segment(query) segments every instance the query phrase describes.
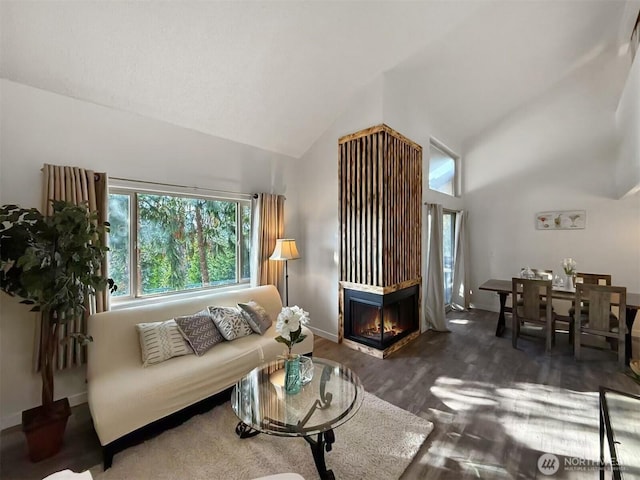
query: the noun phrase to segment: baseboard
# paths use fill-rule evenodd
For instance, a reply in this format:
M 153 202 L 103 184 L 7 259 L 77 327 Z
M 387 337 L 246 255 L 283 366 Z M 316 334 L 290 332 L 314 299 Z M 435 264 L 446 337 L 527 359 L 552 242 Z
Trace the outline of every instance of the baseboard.
M 498 308 L 494 305 L 487 304 L 471 303 L 470 308 L 474 309 L 490 311 L 490 312 L 494 312 L 498 313 L 499 312 L 499 308 Z
M 2 430 L 16 426 L 20 425 L 22 421 L 22 411 L 16 413 L 5 416 L 0 419 L 0 430 Z M 69 396 L 69 402 L 72 407 L 88 402 L 87 391 Z M 32 407 L 26 407 L 25 410 L 30 408 Z
M 326 339 L 327 339 L 336 343 L 338 343 L 339 339 L 337 334 L 330 333 L 320 329 L 307 325 L 307 329 L 308 327 L 314 334 Z

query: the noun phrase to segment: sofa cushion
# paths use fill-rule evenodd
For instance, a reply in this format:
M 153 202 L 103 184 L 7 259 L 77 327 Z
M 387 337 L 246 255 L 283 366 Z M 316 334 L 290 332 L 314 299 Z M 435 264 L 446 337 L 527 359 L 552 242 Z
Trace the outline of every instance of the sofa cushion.
M 215 325 L 224 338 L 229 341 L 246 336 L 251 335 L 253 331 L 245 319 L 238 307 L 231 307 L 211 306 L 209 309 Z
M 224 341 L 222 336 L 214 324 L 212 318 L 211 314 L 207 308 L 201 311 L 192 315 L 177 317 L 175 320 L 182 334 L 197 355 L 200 356 L 220 342 Z
M 255 301 L 251 301 L 246 303 L 238 303 L 244 318 L 254 332 L 260 335 L 264 334 L 268 328 L 272 325 L 272 321 L 265 309 Z
M 167 320 L 169 321 L 146 323 L 140 323 L 136 325 L 139 335 L 143 367 L 159 363 L 174 357 L 194 353 L 182 335 L 175 320 Z

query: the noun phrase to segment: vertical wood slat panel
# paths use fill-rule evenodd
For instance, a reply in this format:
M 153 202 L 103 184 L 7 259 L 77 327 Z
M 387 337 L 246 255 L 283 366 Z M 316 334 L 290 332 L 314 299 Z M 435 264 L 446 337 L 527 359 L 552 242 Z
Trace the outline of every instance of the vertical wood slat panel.
M 372 248 L 371 257 L 371 285 L 378 285 L 377 280 L 377 268 L 378 262 L 377 258 L 378 252 L 377 243 L 378 239 L 377 234 L 377 214 L 378 206 L 377 183 L 377 134 L 373 134 L 371 137 L 371 197 L 372 195 L 370 215 L 371 213 L 371 244 Z
M 348 254 L 350 238 L 350 229 L 351 221 L 350 223 L 349 190 L 350 176 L 349 172 L 350 152 L 350 144 L 344 144 L 344 155 L 345 155 L 342 168 L 345 179 L 343 189 L 343 197 L 341 200 L 343 204 L 344 211 L 343 216 L 343 225 L 345 229 L 343 233 L 344 243 L 344 254 L 345 254 L 343 271 L 345 279 L 349 278 L 349 271 L 351 258 L 349 254 Z
M 355 258 L 353 252 L 355 246 L 353 243 L 353 229 L 354 221 L 353 214 L 354 210 L 353 203 L 353 192 L 352 188 L 353 182 L 353 175 L 355 156 L 355 142 L 349 142 L 349 156 L 348 173 L 349 183 L 347 186 L 347 197 L 349 204 L 348 206 L 349 210 L 349 228 L 348 232 L 349 238 L 349 243 L 347 247 L 347 255 L 349 255 L 349 260 L 347 268 L 348 270 L 348 281 L 353 282 L 353 266 Z
M 390 136 L 389 139 L 391 151 L 389 166 L 389 176 L 391 180 L 391 187 L 389 193 L 389 200 L 387 208 L 392 212 L 390 220 L 390 260 L 391 258 L 389 273 L 391 273 L 387 284 L 391 285 L 396 283 L 396 271 L 398 262 L 397 241 L 397 231 L 396 227 L 397 219 L 397 204 L 397 175 L 395 171 L 396 145 L 395 138 Z
M 422 156 L 421 147 L 384 126 L 364 135 L 353 134 L 345 141 L 340 143 L 339 185 L 340 199 L 340 276 L 343 281 L 387 287 L 419 277 L 421 268 L 421 228 Z
M 383 262 L 385 272 L 384 285 L 389 285 L 391 280 L 390 273 L 390 262 L 387 260 L 393 260 L 390 254 L 391 252 L 391 224 L 392 216 L 389 208 L 390 200 L 391 182 L 392 180 L 391 175 L 389 158 L 391 157 L 391 147 L 388 136 L 384 134 L 385 146 L 385 156 L 383 164 L 385 172 L 385 192 L 384 207 L 386 216 L 384 230 L 385 228 L 385 240 Z
M 380 287 L 384 285 L 384 226 L 385 215 L 384 194 L 384 176 L 383 172 L 384 158 L 384 148 L 383 143 L 384 139 L 381 132 L 376 135 L 378 135 L 378 219 L 378 286 Z
M 344 162 L 344 156 L 345 144 L 339 144 L 338 153 L 338 179 L 339 191 L 338 195 L 339 203 L 339 214 L 340 236 L 340 244 L 339 251 L 340 259 L 339 270 L 341 279 L 345 279 L 345 260 L 346 262 L 345 253 L 346 250 L 345 245 L 345 233 L 344 216 L 345 212 L 344 197 L 344 176 L 343 172 Z
M 371 283 L 371 254 L 370 219 L 370 215 L 369 213 L 371 200 L 369 195 L 370 185 L 370 136 L 366 136 L 364 139 L 364 154 L 363 156 L 365 161 L 364 168 L 363 191 L 364 200 L 363 202 L 364 232 L 363 236 L 364 246 L 364 277 L 362 283 L 370 285 Z

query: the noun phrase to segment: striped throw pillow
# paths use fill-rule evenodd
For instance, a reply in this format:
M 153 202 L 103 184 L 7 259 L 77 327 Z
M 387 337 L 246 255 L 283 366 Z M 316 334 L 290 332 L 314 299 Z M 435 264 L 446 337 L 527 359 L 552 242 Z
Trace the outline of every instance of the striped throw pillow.
M 136 325 L 139 335 L 141 350 L 143 367 L 159 363 L 174 357 L 190 354 L 194 353 L 183 337 L 175 320 L 168 320 L 168 321 L 148 323 L 141 323 Z

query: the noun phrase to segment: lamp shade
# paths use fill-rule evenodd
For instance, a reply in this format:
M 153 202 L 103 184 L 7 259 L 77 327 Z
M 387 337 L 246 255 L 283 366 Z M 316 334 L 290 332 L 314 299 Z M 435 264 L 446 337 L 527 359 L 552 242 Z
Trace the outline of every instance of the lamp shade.
M 280 261 L 296 259 L 300 258 L 300 256 L 294 239 L 276 239 L 276 245 L 272 254 L 269 258 L 271 260 L 282 260 Z

